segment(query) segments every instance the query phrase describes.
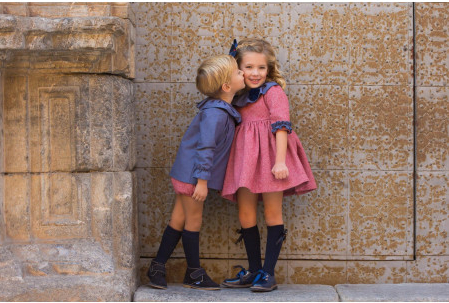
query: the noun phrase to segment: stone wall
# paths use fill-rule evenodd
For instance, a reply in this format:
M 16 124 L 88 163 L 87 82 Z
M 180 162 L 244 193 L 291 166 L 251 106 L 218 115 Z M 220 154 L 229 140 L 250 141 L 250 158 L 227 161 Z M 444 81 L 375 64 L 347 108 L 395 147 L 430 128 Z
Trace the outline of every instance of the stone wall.
M 291 120 L 305 148 L 318 184 L 318 190 L 305 196 L 285 199 L 284 218 L 289 234 L 278 263 L 277 276 L 280 283 L 318 283 L 322 284 L 359 283 L 448 282 L 448 202 L 447 169 L 447 61 L 447 19 L 449 8 L 448 4 L 375 3 L 137 3 L 132 5 L 136 14 L 137 42 L 136 77 L 137 169 L 142 282 L 146 281 L 145 272 L 151 259 L 156 253 L 163 230 L 168 222 L 174 198 L 168 175 L 183 133 L 196 112 L 194 103 L 204 98 L 197 91 L 194 84 L 195 70 L 203 58 L 216 54 L 227 53 L 233 38 L 264 37 L 274 45 L 288 84 L 286 92 L 289 97 Z M 239 227 L 236 205 L 213 195 L 206 203 L 200 247 L 203 264 L 218 281 L 231 275 L 233 264 L 245 264 L 243 247 L 234 245 Z M 170 282 L 181 282 L 184 272 L 183 250 L 180 244 L 168 264 Z M 261 209 L 259 225 L 264 244 L 266 233 Z M 416 181 L 416 206 L 414 195 Z
M 129 4 L 35 3 L 0 3 L 0 86 L 1 92 L 0 123 L 2 134 L 0 141 L 1 152 L 0 199 L 0 300 L 29 301 L 130 301 L 137 284 L 137 267 L 138 255 L 136 179 L 133 169 L 135 164 L 134 87 L 131 80 L 134 76 L 135 26 Z

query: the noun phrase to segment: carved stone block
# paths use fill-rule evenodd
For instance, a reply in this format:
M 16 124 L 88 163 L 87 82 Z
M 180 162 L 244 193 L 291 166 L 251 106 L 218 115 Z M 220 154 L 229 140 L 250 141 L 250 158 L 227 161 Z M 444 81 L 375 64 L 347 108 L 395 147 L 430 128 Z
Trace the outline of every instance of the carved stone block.
M 135 157 L 133 86 L 129 80 L 114 76 L 105 76 L 45 75 L 40 74 L 18 75 L 8 72 L 5 76 L 8 87 L 3 101 L 4 157 L 4 172 L 24 172 L 87 171 L 91 170 L 108 171 L 130 170 L 134 167 Z

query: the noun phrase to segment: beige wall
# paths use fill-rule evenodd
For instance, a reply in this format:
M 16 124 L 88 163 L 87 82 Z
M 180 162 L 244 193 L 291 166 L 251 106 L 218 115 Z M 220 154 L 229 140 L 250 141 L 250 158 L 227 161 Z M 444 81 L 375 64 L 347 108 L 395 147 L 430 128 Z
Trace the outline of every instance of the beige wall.
M 315 3 L 207 3 L 137 3 L 132 5 L 136 16 L 137 38 L 136 78 L 137 168 L 142 275 L 157 250 L 163 230 L 168 222 L 174 197 L 170 185 L 168 175 L 183 133 L 196 112 L 194 104 L 202 98 L 194 86 L 195 70 L 203 58 L 214 54 L 227 53 L 233 38 L 263 37 L 274 45 L 288 84 L 286 91 L 290 101 L 290 112 L 293 125 L 306 150 L 318 184 L 317 191 L 304 196 L 285 199 L 284 218 L 289 234 L 281 252 L 277 275 L 281 283 L 355 283 L 448 282 L 448 185 L 447 99 L 448 59 L 447 30 L 448 4 L 415 4 L 416 56 L 416 71 L 413 65 L 413 5 L 409 3 Z M 244 248 L 233 244 L 237 236 L 234 231 L 239 228 L 236 205 L 213 195 L 206 204 L 201 239 L 202 264 L 219 280 L 231 274 L 233 265 L 244 263 Z M 178 265 L 184 265 L 182 248 L 179 244 L 169 265 L 170 281 L 181 281 L 183 274 Z M 416 190 L 416 208 L 414 204 L 414 157 L 417 161 Z M 259 226 L 265 244 L 266 230 L 261 215 Z M 416 114 L 414 114 L 414 73 L 416 77 Z M 414 119 L 417 127 L 417 136 L 414 140 Z M 416 222 L 416 242 L 413 234 Z

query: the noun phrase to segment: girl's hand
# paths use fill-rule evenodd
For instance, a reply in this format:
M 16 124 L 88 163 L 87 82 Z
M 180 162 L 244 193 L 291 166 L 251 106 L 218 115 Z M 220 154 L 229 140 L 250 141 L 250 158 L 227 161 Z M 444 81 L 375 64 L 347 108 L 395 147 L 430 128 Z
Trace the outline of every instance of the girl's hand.
M 195 190 L 192 196 L 193 199 L 197 202 L 204 202 L 206 198 L 208 193 L 207 180 L 198 179 L 198 182 L 196 186 L 195 185 Z
M 289 172 L 285 162 L 280 162 L 282 163 L 277 163 L 273 166 L 272 171 L 272 172 L 276 179 L 284 179 L 288 177 L 289 176 Z

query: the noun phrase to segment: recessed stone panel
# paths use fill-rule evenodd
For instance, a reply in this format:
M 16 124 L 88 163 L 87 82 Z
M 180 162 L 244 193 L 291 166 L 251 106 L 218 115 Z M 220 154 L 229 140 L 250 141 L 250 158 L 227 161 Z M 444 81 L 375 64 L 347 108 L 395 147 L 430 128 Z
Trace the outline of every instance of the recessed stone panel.
M 35 238 L 54 241 L 65 239 L 87 238 L 90 234 L 90 228 L 91 212 L 89 207 L 90 201 L 90 176 L 85 174 L 55 173 L 53 174 L 41 174 L 31 175 L 31 193 L 30 197 L 31 211 L 31 226 L 32 232 Z

